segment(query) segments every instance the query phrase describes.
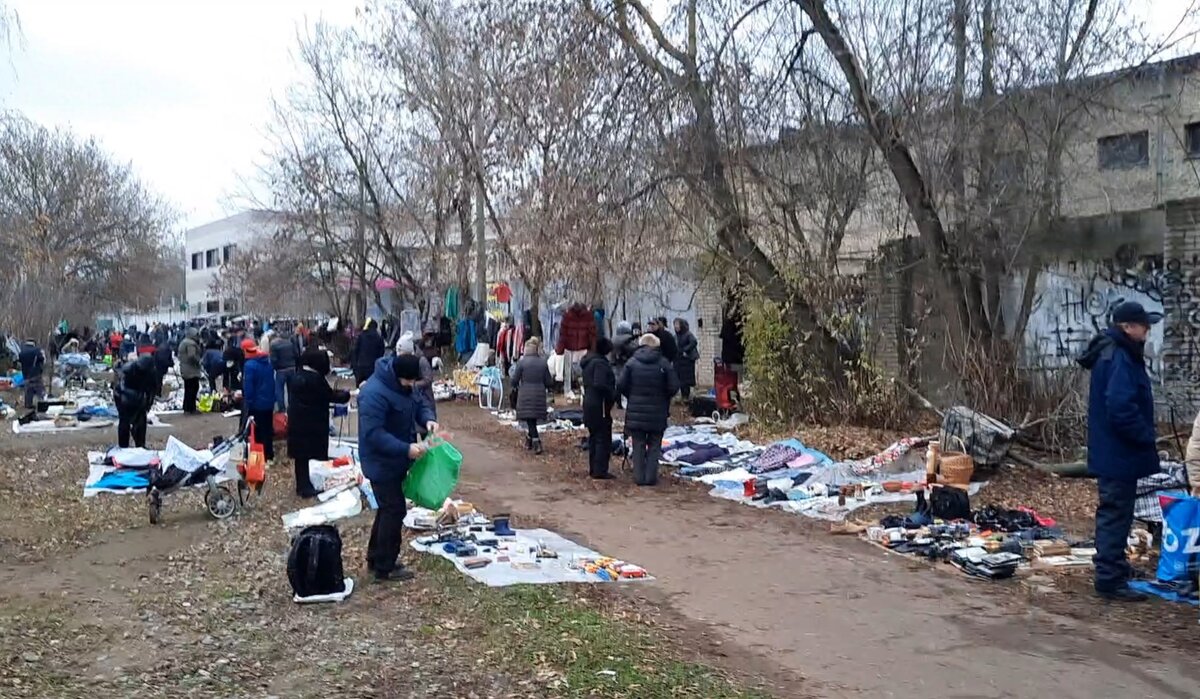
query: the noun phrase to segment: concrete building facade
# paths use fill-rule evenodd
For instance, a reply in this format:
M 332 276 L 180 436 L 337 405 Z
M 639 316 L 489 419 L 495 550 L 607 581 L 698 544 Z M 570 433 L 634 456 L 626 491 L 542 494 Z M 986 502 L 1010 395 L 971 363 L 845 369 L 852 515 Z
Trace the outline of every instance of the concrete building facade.
M 246 211 L 185 231 L 185 295 L 189 317 L 241 312 L 236 300 L 218 298 L 212 291 L 214 281 L 218 278 L 221 267 L 236 257 L 239 246 L 245 247 L 259 240 L 269 239 L 272 234 L 273 218 L 269 212 L 255 211 Z

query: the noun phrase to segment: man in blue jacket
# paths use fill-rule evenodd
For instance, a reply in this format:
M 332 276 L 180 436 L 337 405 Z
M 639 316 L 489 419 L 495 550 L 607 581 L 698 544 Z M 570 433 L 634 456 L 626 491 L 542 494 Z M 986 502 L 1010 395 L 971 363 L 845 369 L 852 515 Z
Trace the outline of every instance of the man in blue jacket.
M 406 503 L 402 485 L 411 464 L 422 456 L 428 448 L 416 438 L 419 425 L 432 434 L 438 430 L 432 407 L 415 387 L 421 379 L 420 361 L 414 354 L 380 358 L 371 377 L 363 385 L 358 398 L 359 418 L 359 456 L 364 476 L 369 479 L 378 505 L 367 550 L 367 567 L 379 581 L 412 579 L 413 573 L 398 564 Z
M 1126 301 L 1112 310 L 1110 327 L 1091 341 L 1078 363 L 1091 372 L 1088 413 L 1088 472 L 1097 478 L 1098 492 L 1095 539 L 1095 590 L 1104 598 L 1123 601 L 1143 601 L 1146 597 L 1128 587 L 1133 571 L 1126 558 L 1127 539 L 1133 522 L 1137 479 L 1159 472 L 1152 389 L 1144 358 L 1144 345 L 1151 326 L 1161 320 L 1160 314 L 1150 314 L 1138 303 Z

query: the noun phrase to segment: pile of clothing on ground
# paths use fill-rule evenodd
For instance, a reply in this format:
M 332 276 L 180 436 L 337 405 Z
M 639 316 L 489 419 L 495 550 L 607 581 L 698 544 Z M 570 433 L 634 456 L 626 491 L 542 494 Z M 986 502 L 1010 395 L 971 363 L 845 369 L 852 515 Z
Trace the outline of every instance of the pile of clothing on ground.
M 92 497 L 100 493 L 145 493 L 154 478 L 156 485 L 164 490 L 203 483 L 212 474 L 218 482 L 238 478 L 236 470 L 230 468 L 230 453 L 227 445 L 201 450 L 193 449 L 172 436 L 163 451 L 140 448 L 127 448 L 113 447 L 103 452 L 96 451 L 88 452 L 89 471 L 84 483 L 83 497 Z
M 865 527 L 862 536 L 866 540 L 895 552 L 950 563 L 969 575 L 994 580 L 1010 578 L 1022 567 L 1047 568 L 1090 565 L 1095 552 L 1092 542 L 1072 540 L 1059 528 L 1054 520 L 1028 508 L 1006 509 L 989 506 L 972 511 L 966 491 L 950 486 L 934 486 L 927 500 L 924 489 L 918 491 L 918 503 L 914 512 L 906 516 L 892 515 L 882 518 L 877 525 Z
M 868 459 L 837 461 L 793 438 L 761 446 L 718 431 L 719 425 L 709 423 L 672 427 L 663 435 L 664 464 L 679 466 L 676 476 L 712 485 L 711 495 L 760 507 L 773 507 L 815 518 L 836 521 L 844 519 L 853 510 L 872 504 L 911 501 L 916 499 L 917 484 L 926 479 L 922 449 L 930 440 L 922 438 L 905 438 Z M 972 482 L 969 493 L 975 493 L 984 484 Z

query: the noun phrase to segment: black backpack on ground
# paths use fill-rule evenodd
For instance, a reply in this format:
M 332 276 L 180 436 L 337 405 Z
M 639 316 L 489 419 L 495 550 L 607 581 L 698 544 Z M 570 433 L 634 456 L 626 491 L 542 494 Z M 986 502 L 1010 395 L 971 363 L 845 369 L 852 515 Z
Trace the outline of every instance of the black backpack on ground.
M 342 540 L 337 529 L 330 525 L 306 526 L 294 540 L 288 559 L 288 578 L 294 592 L 299 598 L 345 592 L 344 573 L 342 559 Z

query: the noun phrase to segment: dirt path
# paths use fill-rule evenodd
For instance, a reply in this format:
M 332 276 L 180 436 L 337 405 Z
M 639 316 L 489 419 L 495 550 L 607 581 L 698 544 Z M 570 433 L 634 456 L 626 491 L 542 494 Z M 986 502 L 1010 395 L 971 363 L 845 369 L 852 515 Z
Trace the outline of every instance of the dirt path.
M 508 447 L 497 448 L 494 440 L 459 432 L 454 443 L 464 452 L 466 467 L 460 487 L 463 496 L 493 511 L 507 511 L 548 523 L 603 552 L 648 566 L 659 579 L 652 589 L 629 586 L 633 594 L 655 596 L 692 621 L 708 624 L 733 644 L 788 672 L 805 676 L 803 692 L 820 696 L 979 698 L 1020 697 L 1194 697 L 1200 682 L 1200 667 L 1192 660 L 1113 630 L 1116 625 L 1073 620 L 996 593 L 994 585 L 932 571 L 856 541 L 824 536 L 799 517 L 757 510 L 669 487 L 659 492 L 634 488 L 627 479 L 599 483 L 565 480 L 550 467 Z M 1194 610 L 1163 605 L 1164 614 L 1196 614 Z

